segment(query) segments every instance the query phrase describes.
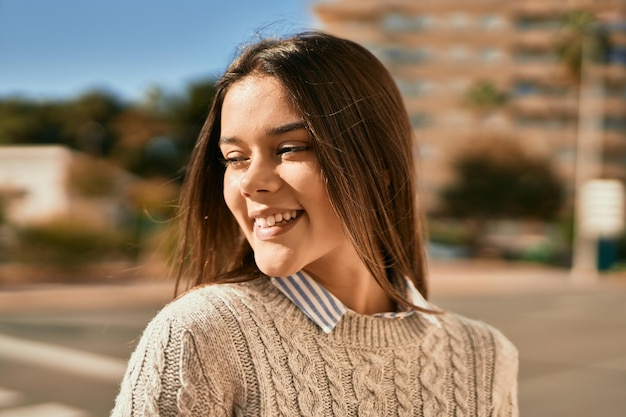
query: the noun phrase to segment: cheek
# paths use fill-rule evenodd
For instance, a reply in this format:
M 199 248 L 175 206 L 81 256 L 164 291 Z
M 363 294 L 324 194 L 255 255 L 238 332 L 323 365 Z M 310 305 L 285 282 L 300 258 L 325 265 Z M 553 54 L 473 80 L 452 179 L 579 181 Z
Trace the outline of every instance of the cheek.
M 320 176 L 311 175 L 306 182 L 306 185 L 302 188 L 306 190 L 307 199 L 310 203 L 309 204 L 313 203 L 312 207 L 316 214 L 316 217 L 319 217 L 325 225 L 333 225 L 328 229 L 335 229 L 339 226 L 340 222 L 332 207 L 326 188 L 323 181 Z
M 239 184 L 239 180 L 238 176 L 227 172 L 224 177 L 223 192 L 224 199 L 230 211 L 235 215 L 237 214 L 237 211 L 241 209 L 241 206 L 244 201 L 243 197 L 240 192 Z

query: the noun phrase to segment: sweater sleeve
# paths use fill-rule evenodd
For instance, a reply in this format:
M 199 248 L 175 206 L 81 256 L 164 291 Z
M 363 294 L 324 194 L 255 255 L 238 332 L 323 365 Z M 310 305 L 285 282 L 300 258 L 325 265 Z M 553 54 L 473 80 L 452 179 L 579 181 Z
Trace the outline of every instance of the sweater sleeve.
M 519 417 L 518 400 L 518 369 L 519 365 L 518 352 L 515 346 L 507 339 L 496 330 L 496 356 L 494 386 L 493 399 L 494 397 L 494 411 L 492 415 L 496 417 Z
M 111 417 L 150 416 L 189 416 L 200 415 L 223 416 L 230 415 L 223 401 L 224 396 L 220 394 L 220 384 L 212 383 L 202 367 L 193 332 L 174 318 L 166 315 L 159 315 L 148 325 L 129 361 Z

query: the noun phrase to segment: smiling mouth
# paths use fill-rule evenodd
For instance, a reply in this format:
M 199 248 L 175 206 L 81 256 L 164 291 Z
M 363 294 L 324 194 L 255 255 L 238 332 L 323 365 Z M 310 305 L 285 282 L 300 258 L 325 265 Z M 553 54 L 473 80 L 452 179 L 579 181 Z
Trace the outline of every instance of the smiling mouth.
M 255 218 L 254 221 L 255 226 L 266 229 L 268 228 L 277 227 L 283 226 L 293 221 L 299 217 L 303 211 L 292 210 L 281 213 L 277 213 L 273 215 L 261 218 Z

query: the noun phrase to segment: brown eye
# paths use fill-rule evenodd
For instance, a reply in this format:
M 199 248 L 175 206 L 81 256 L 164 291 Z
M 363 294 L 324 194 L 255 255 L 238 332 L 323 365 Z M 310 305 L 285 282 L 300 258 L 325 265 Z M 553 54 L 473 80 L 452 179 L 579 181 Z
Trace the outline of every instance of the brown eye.
M 249 158 L 245 156 L 238 152 L 231 152 L 226 155 L 228 156 L 223 156 L 221 159 L 222 164 L 226 167 L 231 167 L 239 169 L 247 165 L 249 161 Z
M 310 150 L 312 149 L 312 147 L 308 145 L 301 145 L 297 146 L 284 146 L 280 148 L 277 152 L 278 155 L 288 154 L 291 153 L 295 153 Z

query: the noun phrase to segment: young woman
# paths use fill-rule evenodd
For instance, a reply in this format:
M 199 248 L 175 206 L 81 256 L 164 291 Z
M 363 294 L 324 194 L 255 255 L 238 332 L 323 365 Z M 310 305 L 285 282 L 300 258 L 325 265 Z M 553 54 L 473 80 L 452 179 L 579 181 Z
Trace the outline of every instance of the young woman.
M 147 328 L 130 360 L 112 416 L 517 416 L 517 352 L 513 345 L 493 327 L 429 306 L 417 203 L 412 131 L 402 99 L 389 73 L 371 53 L 355 43 L 314 31 L 283 39 L 268 39 L 247 47 L 225 72 L 218 85 L 218 92 L 193 154 L 182 197 L 182 209 L 186 222 L 184 246 L 193 288 L 164 308 Z

